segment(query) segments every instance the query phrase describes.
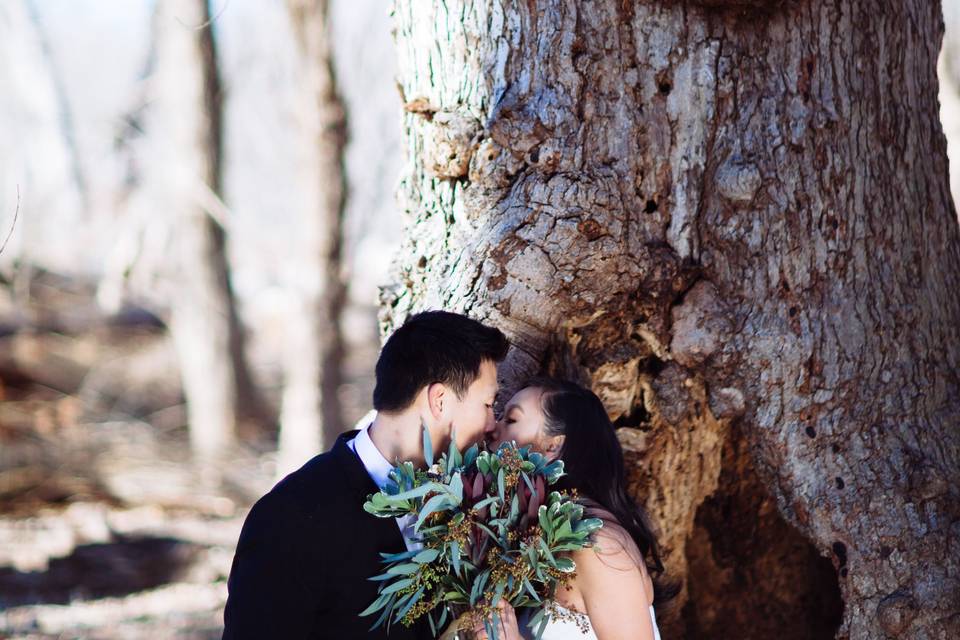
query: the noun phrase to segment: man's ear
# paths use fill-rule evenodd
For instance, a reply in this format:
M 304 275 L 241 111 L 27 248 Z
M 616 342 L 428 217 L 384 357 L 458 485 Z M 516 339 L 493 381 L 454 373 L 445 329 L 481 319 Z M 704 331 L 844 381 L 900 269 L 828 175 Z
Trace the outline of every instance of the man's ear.
M 427 389 L 427 394 L 428 406 L 432 416 L 435 420 L 440 418 L 447 398 L 447 390 L 445 385 L 441 383 L 431 383 Z

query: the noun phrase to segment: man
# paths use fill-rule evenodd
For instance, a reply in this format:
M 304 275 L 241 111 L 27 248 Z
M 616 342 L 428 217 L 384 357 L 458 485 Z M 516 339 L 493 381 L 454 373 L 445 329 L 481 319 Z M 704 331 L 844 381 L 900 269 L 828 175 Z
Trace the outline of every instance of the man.
M 378 358 L 373 403 L 377 417 L 362 429 L 342 434 L 329 452 L 317 456 L 283 480 L 254 505 L 242 528 L 228 583 L 224 638 L 387 638 L 385 626 L 368 632 L 376 618 L 357 616 L 376 598 L 377 584 L 366 579 L 382 571 L 380 553 L 396 553 L 414 545 L 409 519 L 378 519 L 361 508 L 367 496 L 383 487 L 394 462 L 408 460 L 424 464 L 422 428 L 428 428 L 436 457 L 447 448 L 454 432 L 461 450 L 494 430 L 493 402 L 497 391 L 496 364 L 505 358 L 509 343 L 500 331 L 455 313 L 435 311 L 413 315 L 389 337 Z M 390 640 L 431 638 L 426 622 L 408 629 L 400 624 L 390 626 Z

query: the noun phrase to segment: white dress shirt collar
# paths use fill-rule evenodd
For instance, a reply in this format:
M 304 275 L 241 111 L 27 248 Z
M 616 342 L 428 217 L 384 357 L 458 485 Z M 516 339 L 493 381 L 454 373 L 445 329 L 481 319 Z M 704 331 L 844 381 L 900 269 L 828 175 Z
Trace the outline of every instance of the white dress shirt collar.
M 351 442 L 353 450 L 359 458 L 377 487 L 382 490 L 386 485 L 389 479 L 389 474 L 393 466 L 376 447 L 369 435 L 370 422 L 365 425 Z
M 359 423 L 364 425 L 356 436 L 348 442 L 348 446 L 354 451 L 376 485 L 382 490 L 387 484 L 393 466 L 376 447 L 369 435 L 369 430 L 377 413 L 371 412 Z M 416 539 L 416 534 L 413 527 L 416 520 L 416 514 L 409 514 L 396 518 L 405 546 L 409 551 L 422 548 L 422 543 Z

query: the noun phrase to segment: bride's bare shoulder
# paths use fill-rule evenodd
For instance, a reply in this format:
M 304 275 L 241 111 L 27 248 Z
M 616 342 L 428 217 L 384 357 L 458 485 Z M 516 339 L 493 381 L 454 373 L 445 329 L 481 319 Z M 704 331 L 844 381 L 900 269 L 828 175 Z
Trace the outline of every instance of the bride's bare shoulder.
M 632 569 L 645 564 L 642 554 L 630 534 L 617 520 L 612 514 L 594 503 L 587 501 L 585 505 L 586 516 L 598 518 L 603 522 L 603 526 L 592 535 L 592 546 L 588 549 L 592 555 L 600 559 L 608 559 L 618 565 L 622 563 L 624 569 Z
M 603 567 L 620 571 L 629 571 L 641 569 L 643 565 L 643 558 L 637 546 L 626 530 L 614 523 L 609 523 L 605 521 L 604 526 L 593 534 L 591 546 L 580 550 L 575 555 L 575 560 L 578 565 L 582 562 L 596 563 L 600 565 L 596 568 L 601 571 Z
M 604 522 L 603 527 L 594 533 L 590 547 L 577 551 L 574 555 L 578 576 L 577 582 L 604 582 L 611 585 L 625 582 L 639 585 L 651 603 L 653 599 L 653 584 L 641 552 L 627 530 L 608 514 L 594 511 L 592 517 L 600 517 Z

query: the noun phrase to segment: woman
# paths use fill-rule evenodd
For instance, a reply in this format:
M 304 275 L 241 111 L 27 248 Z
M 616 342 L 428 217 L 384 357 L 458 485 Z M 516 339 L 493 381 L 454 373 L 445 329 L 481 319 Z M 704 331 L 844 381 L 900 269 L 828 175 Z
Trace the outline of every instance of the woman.
M 604 525 L 595 535 L 593 547 L 572 553 L 577 573 L 569 588 L 557 592 L 543 640 L 586 639 L 660 640 L 653 604 L 661 604 L 674 597 L 678 589 L 661 581 L 663 570 L 655 538 L 643 513 L 626 491 L 623 455 L 614 427 L 598 397 L 590 391 L 573 383 L 539 377 L 531 381 L 509 401 L 490 439 L 491 449 L 509 440 L 564 461 L 565 475 L 555 488 L 577 491 L 590 516 L 602 518 Z M 506 640 L 519 640 L 528 631 L 523 621 L 518 622 L 512 608 L 502 607 L 503 628 L 500 637 Z

